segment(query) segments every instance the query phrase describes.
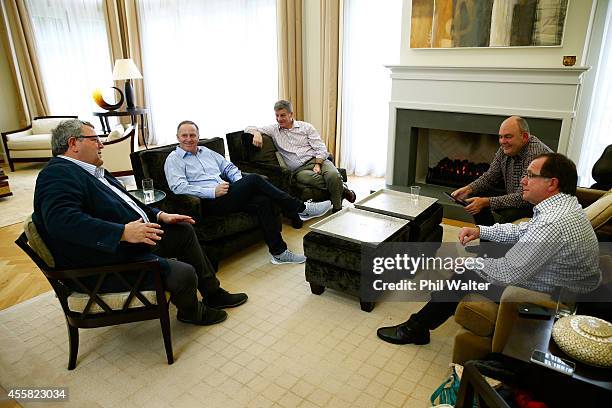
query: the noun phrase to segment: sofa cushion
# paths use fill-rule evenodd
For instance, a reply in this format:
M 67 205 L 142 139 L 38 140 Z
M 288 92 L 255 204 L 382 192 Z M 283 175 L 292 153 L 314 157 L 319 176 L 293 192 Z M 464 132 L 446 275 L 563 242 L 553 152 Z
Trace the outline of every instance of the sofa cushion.
M 612 188 L 606 194 L 590 205 L 584 210 L 593 227 L 594 231 L 598 229 L 607 223 L 612 217 Z
M 261 148 L 252 147 L 250 156 L 250 160 L 254 162 L 259 163 L 274 165 L 280 165 L 276 154 L 277 150 L 271 137 L 266 134 L 262 135 L 263 140 L 263 144 Z
M 51 133 L 45 134 L 36 134 L 11 138 L 11 135 L 8 135 L 7 139 L 7 145 L 9 150 L 46 150 L 51 148 Z
M 28 240 L 28 244 L 41 259 L 50 267 L 55 267 L 54 259 L 50 251 L 39 234 L 35 225 L 32 219 L 31 215 L 29 215 L 24 222 L 24 231 Z
M 495 325 L 497 317 L 498 305 L 485 297 L 477 294 L 468 294 L 459 304 L 455 312 L 455 321 L 462 326 L 479 336 L 491 336 L 495 329 Z
M 33 134 L 50 134 L 53 129 L 63 120 L 67 120 L 70 118 L 43 118 L 39 119 L 32 120 L 32 130 Z
M 199 240 L 205 242 L 227 237 L 252 229 L 259 228 L 259 223 L 257 218 L 244 212 L 230 214 L 232 216 L 209 216 L 203 215 L 199 223 L 200 224 L 196 231 Z

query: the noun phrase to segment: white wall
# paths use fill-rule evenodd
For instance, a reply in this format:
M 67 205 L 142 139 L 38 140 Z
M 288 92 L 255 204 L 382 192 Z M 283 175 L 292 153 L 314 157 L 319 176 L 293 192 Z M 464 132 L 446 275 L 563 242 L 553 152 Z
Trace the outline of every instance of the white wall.
M 582 67 L 585 63 L 585 42 L 594 6 L 597 0 L 569 0 L 563 43 L 562 47 L 527 47 L 452 49 L 409 49 L 411 13 L 411 0 L 404 0 L 402 24 L 402 42 L 400 56 L 400 65 L 431 66 L 520 67 L 562 67 L 562 57 L 566 55 L 577 55 L 577 65 Z

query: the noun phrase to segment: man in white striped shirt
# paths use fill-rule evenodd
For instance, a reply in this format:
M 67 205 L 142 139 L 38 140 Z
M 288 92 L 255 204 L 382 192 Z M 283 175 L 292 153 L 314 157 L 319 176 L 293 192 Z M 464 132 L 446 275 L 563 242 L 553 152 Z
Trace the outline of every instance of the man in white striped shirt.
M 253 145 L 260 148 L 263 144 L 262 133 L 270 136 L 289 169 L 294 173 L 298 183 L 311 186 L 315 188 L 329 191 L 334 213 L 342 208 L 342 201 L 344 197 L 350 202 L 355 202 L 356 196 L 354 192 L 344 186 L 342 178 L 338 170 L 328 158 L 330 155 L 318 132 L 310 123 L 294 120 L 292 104 L 285 100 L 279 100 L 274 106 L 277 124 L 260 127 L 248 126 L 244 132 L 253 134 Z
M 463 227 L 459 235 L 459 241 L 464 245 L 478 237 L 501 243 L 514 244 L 504 257 L 498 259 L 480 258 L 484 265 L 481 269 L 468 270 L 462 275 L 454 275 L 453 279 L 492 284 L 489 290 L 477 293 L 490 297 L 499 296 L 507 284 L 551 294 L 562 288 L 578 294 L 587 293 L 597 288 L 601 281 L 601 271 L 599 267 L 599 249 L 598 242 L 592 227 L 582 208 L 575 197 L 577 178 L 576 168 L 573 162 L 559 153 L 546 153 L 538 156 L 530 163 L 522 180 L 522 198 L 534 206 L 533 217 L 530 221 L 515 225 L 510 223 L 491 226 Z M 377 334 L 382 340 L 396 344 L 428 344 L 430 338 L 429 331 L 438 327 L 454 314 L 459 301 L 470 292 L 463 290 L 447 290 L 432 292 L 430 301 L 407 321 L 395 326 L 379 328 Z

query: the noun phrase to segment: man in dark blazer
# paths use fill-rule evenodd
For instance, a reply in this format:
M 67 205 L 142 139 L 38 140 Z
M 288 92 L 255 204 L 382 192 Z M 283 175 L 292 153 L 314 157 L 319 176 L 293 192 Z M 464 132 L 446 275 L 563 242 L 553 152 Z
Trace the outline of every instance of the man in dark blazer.
M 188 215 L 170 214 L 142 204 L 127 192 L 119 182 L 101 167 L 103 162 L 101 153 L 103 146 L 90 123 L 74 119 L 61 122 L 52 134 L 52 148 L 53 158 L 38 176 L 35 188 L 33 221 L 52 254 L 58 267 L 63 268 L 96 266 L 151 259 L 158 259 L 162 268 L 162 277 L 165 287 L 171 294 L 171 300 L 178 308 L 177 318 L 183 322 L 201 325 L 219 323 L 227 318 L 227 313 L 219 309 L 238 306 L 247 300 L 246 293 L 231 294 L 221 288 L 210 262 L 202 251 L 192 226 L 196 222 Z M 102 288 L 101 292 L 111 292 L 121 290 L 118 282 L 110 280 Z M 198 302 L 197 291 L 203 296 L 202 302 Z

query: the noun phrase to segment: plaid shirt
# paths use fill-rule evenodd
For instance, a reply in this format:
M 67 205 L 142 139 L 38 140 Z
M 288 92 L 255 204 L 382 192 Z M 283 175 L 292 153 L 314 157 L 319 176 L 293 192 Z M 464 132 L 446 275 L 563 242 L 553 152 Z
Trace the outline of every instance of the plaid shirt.
M 599 268 L 599 246 L 594 230 L 575 196 L 559 193 L 534 206 L 534 217 L 529 221 L 517 225 L 509 223 L 490 226 L 480 226 L 480 237 L 496 242 L 516 244 L 500 259 L 484 258 L 484 269 L 474 271 L 489 282 L 505 285 L 513 285 L 551 294 L 556 287 L 563 287 L 577 293 L 586 293 L 596 288 L 601 280 L 601 272 Z
M 292 171 L 301 166 L 313 158 L 319 158 L 325 160 L 329 155 L 328 151 L 319 134 L 311 124 L 306 122 L 294 120 L 292 129 L 288 129 L 282 128 L 277 124 L 260 127 L 246 127 L 245 132 L 249 133 L 255 129 L 262 133 L 267 135 L 272 138 L 277 149 L 283 158 L 288 168 Z
M 530 204 L 522 199 L 522 187 L 520 183 L 521 179 L 525 174 L 528 166 L 533 159 L 540 154 L 551 152 L 551 150 L 535 136 L 530 135 L 528 142 L 518 154 L 512 157 L 505 154 L 500 146 L 488 170 L 476 180 L 469 184 L 473 196 L 488 191 L 492 190 L 499 180 L 504 180 L 507 195 L 498 196 L 490 198 L 490 206 L 493 210 L 501 208 L 515 208 L 528 207 Z

